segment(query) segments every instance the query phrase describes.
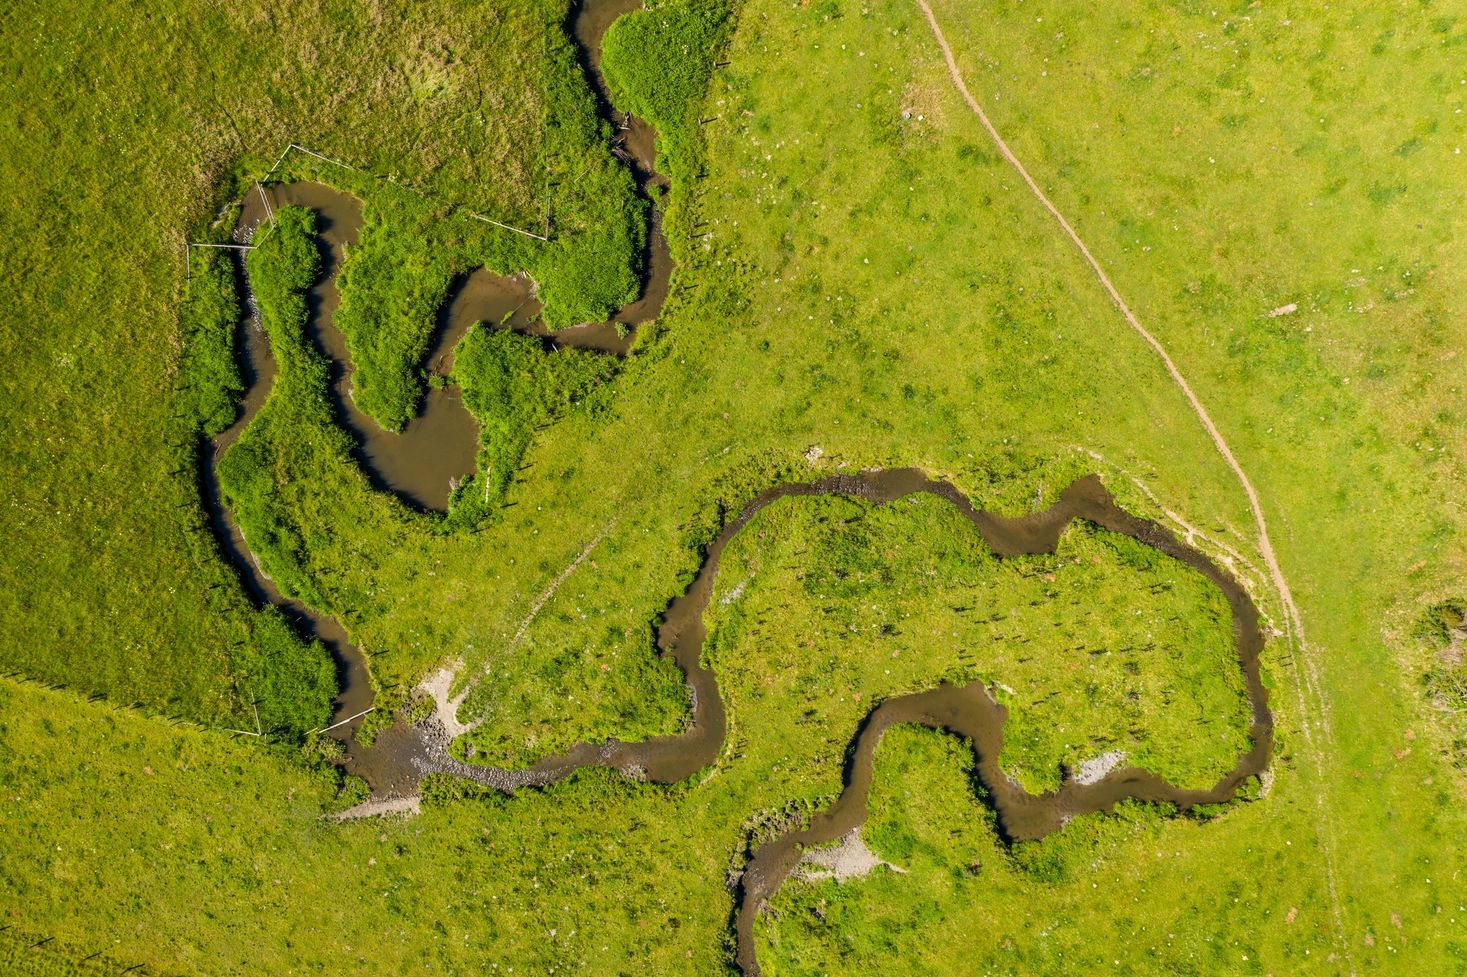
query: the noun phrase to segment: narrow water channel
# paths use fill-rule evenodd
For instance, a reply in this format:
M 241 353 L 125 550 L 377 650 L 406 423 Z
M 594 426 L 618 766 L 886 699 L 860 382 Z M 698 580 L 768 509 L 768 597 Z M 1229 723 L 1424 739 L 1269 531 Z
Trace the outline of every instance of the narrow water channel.
M 672 658 L 683 672 L 690 690 L 692 722 L 682 734 L 635 742 L 580 743 L 563 753 L 516 770 L 465 764 L 445 754 L 446 737 L 436 720 L 414 729 L 396 728 L 420 773 L 447 771 L 504 791 L 554 783 L 587 766 L 606 767 L 638 779 L 674 784 L 716 762 L 728 731 L 726 709 L 714 672 L 702 665 L 706 613 L 726 545 L 765 507 L 784 498 L 835 494 L 884 505 L 920 492 L 950 501 L 999 557 L 1053 553 L 1067 524 L 1078 519 L 1130 537 L 1199 571 L 1222 591 L 1230 606 L 1236 652 L 1251 709 L 1250 749 L 1209 789 L 1183 789 L 1146 770 L 1122 766 L 1090 784 L 1068 779 L 1057 791 L 1032 795 L 1008 777 L 999 765 L 1007 712 L 979 681 L 893 697 L 877 705 L 856 732 L 846 765 L 843 791 L 831 809 L 812 818 L 810 824 L 758 847 L 741 878 L 735 929 L 737 962 L 746 977 L 759 974 L 753 930 L 759 912 L 799 862 L 805 847 L 833 841 L 865 822 L 877 744 L 891 724 L 910 723 L 950 731 L 968 740 L 1006 841 L 1037 840 L 1061 828 L 1070 818 L 1111 809 L 1127 799 L 1170 804 L 1183 811 L 1199 804 L 1228 802 L 1246 780 L 1264 771 L 1272 753 L 1273 725 L 1258 661 L 1264 642 L 1257 609 L 1244 588 L 1217 564 L 1157 524 L 1121 510 L 1096 475 L 1072 483 L 1049 510 L 1013 519 L 980 511 L 951 483 L 932 479 L 916 468 L 870 471 L 772 487 L 750 501 L 716 538 L 690 588 L 670 603 L 656 634 L 659 653 Z
M 429 383 L 419 414 L 399 433 L 386 430 L 357 408 L 351 394 L 353 366 L 344 336 L 332 321 L 341 298 L 335 282 L 347 249 L 362 228 L 362 203 L 351 195 L 320 183 L 300 181 L 249 192 L 244 201 L 235 238 L 247 241 L 276 208 L 292 204 L 315 210 L 325 268 L 309 295 L 309 336 L 332 364 L 332 396 L 337 419 L 352 436 L 356 459 L 376 489 L 392 493 L 419 511 L 444 511 L 455 484 L 475 472 L 479 431 L 456 386 Z M 237 330 L 247 387 L 238 421 L 206 445 L 200 471 L 201 492 L 216 538 L 256 603 L 276 606 L 294 621 L 303 636 L 321 639 L 336 661 L 339 687 L 329 731 L 345 748 L 344 769 L 365 779 L 377 797 L 413 794 L 424 772 L 463 766 L 446 755 L 446 743 L 424 740 L 424 733 L 399 726 L 385 731 L 369 749 L 354 739 L 374 698 L 366 661 L 337 620 L 284 596 L 263 571 L 221 496 L 215 463 L 254 419 L 267 397 L 278 369 L 256 316 L 242 261 L 237 266 L 243 313 Z M 629 352 L 636 326 L 656 317 L 667 295 L 673 266 L 657 212 L 651 211 L 642 293 L 607 320 L 550 332 L 541 319 L 532 283 L 524 276 L 500 276 L 481 268 L 458 281 L 440 314 L 426 364 L 430 377 L 448 377 L 457 344 L 475 323 L 483 322 L 543 338 L 547 348 L 575 347 L 622 355 Z M 615 17 L 641 6 L 640 0 L 592 0 L 577 7 L 568 25 L 600 110 L 615 129 L 612 151 L 632 168 L 640 191 L 666 180 L 655 171 L 655 132 L 646 122 L 613 109 L 599 69 L 602 36 Z
M 1179 809 L 1231 800 L 1246 780 L 1263 772 L 1272 754 L 1273 723 L 1261 677 L 1259 659 L 1264 641 L 1257 609 L 1245 589 L 1218 565 L 1155 523 L 1131 515 L 1119 507 L 1095 475 L 1073 483 L 1049 510 L 1017 519 L 1003 519 L 977 509 L 952 484 L 931 480 L 917 470 L 896 470 L 816 483 L 813 490 L 860 496 L 882 504 L 919 491 L 952 501 L 1000 557 L 1053 552 L 1070 520 L 1080 519 L 1131 537 L 1200 572 L 1223 592 L 1231 610 L 1235 645 L 1251 709 L 1250 748 L 1210 789 L 1182 789 L 1141 768 L 1120 768 L 1087 785 L 1070 778 L 1057 791 L 1032 795 L 1005 774 L 999 765 L 1007 712 L 979 681 L 959 686 L 944 684 L 933 690 L 887 699 L 867 715 L 849 751 L 843 790 L 831 809 L 813 817 L 807 828 L 794 830 L 757 848 L 742 877 L 736 924 L 737 963 L 745 977 L 759 975 L 754 930 L 757 915 L 802 858 L 804 848 L 833 841 L 865 823 L 876 749 L 887 727 L 907 723 L 950 731 L 969 740 L 979 776 L 997 813 L 1000 831 L 1008 842 L 1036 840 L 1058 830 L 1073 817 L 1112 809 L 1118 802 L 1131 799 L 1175 805 Z
M 883 504 L 918 493 L 934 494 L 954 504 L 1000 557 L 1052 552 L 1068 522 L 1079 518 L 1147 544 L 1203 573 L 1225 593 L 1232 612 L 1237 653 L 1252 709 L 1251 748 L 1228 774 L 1207 790 L 1185 790 L 1141 769 L 1118 768 L 1091 785 L 1068 781 L 1056 791 L 1032 796 L 1006 777 L 998 765 L 1007 713 L 978 682 L 895 697 L 876 705 L 855 735 L 839 800 L 809 824 L 758 847 L 742 876 L 735 927 L 737 963 L 745 975 L 759 974 L 753 932 L 758 913 L 794 868 L 806 846 L 832 841 L 865 822 L 876 745 L 891 724 L 913 723 L 954 732 L 968 739 L 1007 840 L 1042 838 L 1076 816 L 1109 809 L 1126 798 L 1189 806 L 1229 800 L 1245 780 L 1265 769 L 1272 749 L 1272 721 L 1257 662 L 1263 642 L 1257 609 L 1236 580 L 1162 527 L 1121 511 L 1096 477 L 1078 480 L 1045 512 L 1009 520 L 977 510 L 957 488 L 914 469 L 881 470 L 772 487 L 748 503 L 714 540 L 690 589 L 669 604 L 657 633 L 658 650 L 681 667 L 690 691 L 692 722 L 682 734 L 637 742 L 582 743 L 522 770 L 465 764 L 448 755 L 448 735 L 436 719 L 416 726 L 400 723 L 380 733 L 373 748 L 362 748 L 353 737 L 373 697 L 365 660 L 336 621 L 282 595 L 262 571 L 220 496 L 214 464 L 253 419 L 269 393 L 276 367 L 257 321 L 245 314 L 240 327 L 249 384 L 240 419 L 208 446 L 201 473 L 202 489 L 217 536 L 255 600 L 282 608 L 306 634 L 321 638 L 337 660 L 342 690 L 334 706 L 332 734 L 346 747 L 345 770 L 366 778 L 375 797 L 411 796 L 428 772 L 453 773 L 505 791 L 553 783 L 586 766 L 599 766 L 662 784 L 680 781 L 715 763 L 724 744 L 728 720 L 715 675 L 700 662 L 706 635 L 703 620 L 726 545 L 763 507 L 790 496 L 843 495 Z M 311 295 L 312 337 L 334 363 L 333 383 L 339 418 L 357 442 L 358 459 L 378 487 L 397 494 L 423 510 L 446 505 L 449 481 L 472 472 L 478 432 L 454 388 L 431 386 L 420 416 L 400 435 L 383 430 L 352 403 L 350 356 L 331 318 L 339 298 L 334 281 L 345 249 L 362 225 L 358 200 L 321 184 L 297 183 L 268 188 L 273 207 L 291 203 L 316 209 L 329 267 Z M 643 296 L 607 321 L 546 335 L 529 281 L 477 271 L 458 283 L 440 319 L 428 365 L 435 374 L 447 375 L 453 348 L 474 322 L 501 322 L 556 343 L 625 353 L 629 344 L 615 324 L 634 326 L 655 316 L 667 291 L 672 262 L 654 210 Z M 614 111 L 599 72 L 601 37 L 614 18 L 642 6 L 638 0 L 592 0 L 577 7 L 570 23 L 593 87 L 618 134 L 614 150 L 632 166 L 642 189 L 661 178 L 653 169 L 655 133 L 645 123 Z M 245 226 L 266 218 L 262 204 L 246 201 Z

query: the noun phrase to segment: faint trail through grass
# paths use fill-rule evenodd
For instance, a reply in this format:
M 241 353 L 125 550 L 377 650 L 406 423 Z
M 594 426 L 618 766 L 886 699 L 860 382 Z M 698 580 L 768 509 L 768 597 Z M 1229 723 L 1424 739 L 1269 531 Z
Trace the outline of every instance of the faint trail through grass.
M 1258 493 L 1205 408 L 1159 340 L 1141 324 L 1088 246 L 1011 150 L 968 87 L 949 44 L 927 0 L 916 0 L 926 19 L 941 50 L 953 84 L 1003 156 L 1076 247 L 1129 325 L 1156 353 L 1245 492 L 1256 525 L 1260 552 L 1285 611 L 1286 623 L 1300 654 L 1293 656 L 1300 724 L 1320 778 L 1315 797 L 1317 813 L 1317 831 L 1324 855 L 1324 864 L 1338 942 L 1353 975 L 1354 967 L 1345 930 L 1325 810 L 1323 767 L 1320 744 L 1316 739 L 1305 698 L 1306 687 L 1327 740 L 1330 736 L 1327 708 L 1314 661 L 1307 654 L 1307 643 L 1301 617 L 1274 552 Z
M 511 641 L 512 646 L 518 644 L 540 613 L 544 606 L 568 578 L 583 562 L 613 527 L 614 522 L 603 528 L 586 546 L 582 551 L 547 587 L 537 598 L 530 608 Z

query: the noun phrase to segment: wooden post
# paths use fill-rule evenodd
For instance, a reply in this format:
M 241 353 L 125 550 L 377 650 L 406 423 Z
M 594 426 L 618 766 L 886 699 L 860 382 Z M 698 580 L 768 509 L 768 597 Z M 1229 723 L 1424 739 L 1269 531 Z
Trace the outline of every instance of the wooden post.
M 257 180 L 256 186 L 272 225 L 274 227 L 276 223 L 271 205 L 265 192 L 262 185 Z
M 355 714 L 321 729 L 310 731 L 323 733 L 328 732 L 376 710 L 376 706 L 372 706 Z

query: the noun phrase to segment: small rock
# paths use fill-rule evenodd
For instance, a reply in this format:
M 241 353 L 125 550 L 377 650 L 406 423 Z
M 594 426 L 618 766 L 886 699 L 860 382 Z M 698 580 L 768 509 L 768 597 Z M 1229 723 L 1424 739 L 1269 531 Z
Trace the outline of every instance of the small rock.
M 1100 782 L 1112 771 L 1120 766 L 1126 760 L 1126 753 L 1119 751 L 1108 751 L 1095 758 L 1082 761 L 1072 779 L 1077 783 L 1083 785 L 1092 785 Z

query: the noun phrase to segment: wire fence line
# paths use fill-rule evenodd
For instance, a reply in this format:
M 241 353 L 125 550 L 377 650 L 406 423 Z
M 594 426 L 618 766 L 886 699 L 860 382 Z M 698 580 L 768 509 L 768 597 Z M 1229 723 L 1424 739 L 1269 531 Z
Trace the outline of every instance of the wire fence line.
M 171 726 L 185 728 L 199 732 L 222 732 L 258 738 L 268 742 L 273 734 L 264 732 L 259 719 L 257 705 L 260 699 L 250 701 L 255 719 L 256 731 L 210 725 L 195 719 L 152 710 L 142 701 L 127 703 L 116 700 L 103 693 L 81 689 L 63 683 L 55 682 L 16 669 L 0 669 L 0 678 L 33 688 L 83 698 L 87 704 L 103 707 L 115 713 L 130 714 L 145 719 L 164 722 Z M 325 729 L 335 728 L 339 723 Z M 310 732 L 325 731 L 318 729 Z
M 291 151 L 299 152 L 331 165 L 337 166 L 387 182 L 431 200 L 442 200 L 433 195 L 390 176 L 381 175 L 320 153 L 293 142 L 288 144 L 265 177 L 266 183 L 273 176 Z M 466 215 L 483 222 L 538 241 L 549 242 L 549 237 L 520 227 L 497 220 L 453 201 L 442 201 L 460 210 Z
M 317 733 L 324 733 L 336 729 L 370 713 L 376 711 L 377 706 L 372 706 L 325 727 L 311 730 L 306 735 L 311 735 Z
M 256 181 L 255 185 L 272 226 L 276 223 L 273 209 L 264 188 L 260 182 Z
M 546 234 L 540 234 L 490 217 L 455 201 L 445 200 L 393 177 L 372 172 L 318 152 L 291 141 L 281 152 L 265 175 L 254 183 L 259 194 L 272 228 L 276 226 L 274 211 L 265 187 L 274 177 L 292 151 L 306 155 L 325 163 L 387 183 L 431 201 L 443 203 L 470 218 L 537 241 L 548 243 L 551 220 L 549 195 L 547 190 L 545 222 Z M 193 248 L 225 248 L 248 251 L 257 245 L 228 244 L 201 242 L 185 242 L 186 270 L 185 281 L 191 280 L 191 256 Z
M 222 243 L 188 242 L 185 246 L 186 268 L 186 282 L 191 279 L 191 261 L 192 249 L 197 248 L 224 249 L 247 251 L 254 249 L 254 245 L 227 244 Z

